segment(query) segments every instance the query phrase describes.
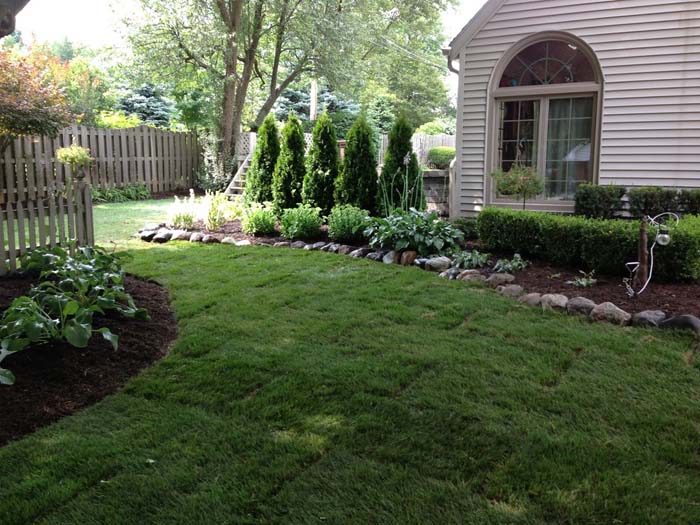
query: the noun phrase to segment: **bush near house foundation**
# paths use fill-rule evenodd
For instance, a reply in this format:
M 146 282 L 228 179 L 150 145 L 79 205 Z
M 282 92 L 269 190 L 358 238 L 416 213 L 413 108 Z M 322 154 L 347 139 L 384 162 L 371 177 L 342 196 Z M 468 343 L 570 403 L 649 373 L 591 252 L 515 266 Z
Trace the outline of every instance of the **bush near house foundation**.
M 487 249 L 503 252 L 515 252 L 559 265 L 588 270 L 594 270 L 600 274 L 615 275 L 626 275 L 626 263 L 637 259 L 639 222 L 617 219 L 607 220 L 570 216 L 562 216 L 538 212 L 527 212 L 505 209 L 487 208 L 478 217 L 478 228 L 481 241 Z M 672 228 L 672 243 L 666 247 L 657 247 L 655 277 L 665 281 L 700 280 L 700 217 L 689 216 L 683 218 L 677 227 Z
M 665 212 L 671 212 L 684 215 L 700 215 L 700 189 L 684 189 L 666 188 L 655 186 L 641 187 L 628 189 L 622 186 L 600 186 L 592 184 L 583 184 L 578 188 L 575 200 L 575 214 L 591 218 L 601 218 L 606 219 L 613 218 L 617 212 L 623 211 L 626 207 L 622 200 L 626 194 L 629 200 L 629 212 L 632 216 L 640 218 L 647 215 L 652 217 Z

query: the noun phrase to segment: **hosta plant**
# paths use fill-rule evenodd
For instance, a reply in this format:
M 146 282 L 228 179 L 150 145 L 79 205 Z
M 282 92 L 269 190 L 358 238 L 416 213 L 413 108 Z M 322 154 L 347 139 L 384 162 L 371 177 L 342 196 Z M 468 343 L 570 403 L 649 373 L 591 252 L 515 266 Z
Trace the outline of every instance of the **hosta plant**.
M 387 248 L 398 251 L 405 250 L 412 250 L 418 252 L 423 257 L 438 254 L 451 253 L 459 246 L 463 239 L 463 233 L 448 222 L 441 220 L 436 213 L 422 212 L 412 208 L 409 212 L 397 211 L 385 218 L 374 219 L 372 225 L 367 229 L 366 234 L 370 239 L 370 245 L 374 248 Z
M 458 251 L 452 255 L 453 265 L 459 268 L 467 270 L 474 269 L 479 269 L 488 265 L 490 254 L 481 253 L 476 250 L 472 251 Z
M 94 315 L 103 315 L 111 311 L 130 318 L 147 319 L 148 315 L 145 310 L 136 307 L 132 298 L 124 287 L 124 274 L 117 257 L 94 248 L 80 248 L 73 257 L 61 247 L 50 249 L 38 249 L 31 252 L 22 259 L 22 268 L 25 273 L 39 276 L 39 283 L 30 290 L 27 296 L 16 298 L 0 319 L 0 363 L 11 354 L 53 341 L 64 341 L 77 348 L 85 348 L 94 334 L 98 333 L 117 350 L 119 338 L 107 328 L 93 329 Z M 14 379 L 13 373 L 0 367 L 0 384 L 12 384 Z
M 526 269 L 529 263 L 521 257 L 521 255 L 516 253 L 512 259 L 499 259 L 493 268 L 496 273 L 515 273 L 522 270 Z

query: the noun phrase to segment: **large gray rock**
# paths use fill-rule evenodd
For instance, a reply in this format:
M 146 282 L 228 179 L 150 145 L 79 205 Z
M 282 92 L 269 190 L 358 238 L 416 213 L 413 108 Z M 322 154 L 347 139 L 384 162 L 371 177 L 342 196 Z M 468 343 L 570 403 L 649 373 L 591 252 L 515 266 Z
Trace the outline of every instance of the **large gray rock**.
M 138 232 L 141 233 L 145 231 L 157 231 L 168 226 L 164 223 L 148 223 Z
M 440 257 L 432 258 L 427 261 L 424 268 L 428 271 L 438 272 L 442 272 L 448 270 L 452 265 L 452 260 L 447 257 L 442 256 Z
M 385 254 L 382 260 L 384 264 L 398 264 L 400 261 L 400 253 L 392 250 L 393 251 L 389 251 L 386 255 Z
M 439 276 L 446 279 L 452 280 L 456 280 L 460 274 L 461 272 L 459 269 L 455 268 L 450 268 L 450 269 L 443 271 Z
M 536 307 L 541 306 L 542 294 L 538 293 L 529 293 L 518 298 L 518 301 L 524 304 L 532 307 Z
M 328 243 L 322 242 L 318 242 L 311 245 L 311 250 L 314 251 L 318 251 L 323 249 L 327 244 Z
M 348 255 L 352 253 L 357 248 L 347 245 L 342 245 L 338 248 L 337 253 L 341 255 Z
M 298 249 L 304 249 L 306 246 L 308 244 L 302 241 L 296 241 L 290 244 L 291 248 Z
M 631 319 L 631 315 L 610 302 L 606 302 L 598 305 L 591 311 L 590 316 L 591 320 L 598 322 L 606 322 L 621 325 L 625 325 L 629 323 Z
M 331 243 L 327 248 L 327 250 L 324 246 L 324 251 L 326 251 L 329 253 L 338 253 L 338 252 L 342 245 L 337 243 Z
M 662 322 L 666 320 L 666 316 L 665 312 L 658 310 L 648 310 L 634 314 L 632 318 L 632 325 L 640 327 L 658 327 Z
M 515 277 L 513 275 L 505 273 L 495 273 L 490 276 L 486 281 L 487 284 L 492 287 L 495 288 L 509 284 L 511 284 L 515 281 Z
M 371 252 L 365 257 L 368 259 L 377 262 L 381 262 L 383 259 L 383 254 L 380 252 Z
M 212 235 L 205 235 L 202 240 L 201 242 L 205 244 L 219 244 L 221 241 L 216 237 Z
M 273 247 L 280 248 L 289 248 L 291 244 L 290 242 L 276 242 L 273 246 Z
M 481 275 L 481 272 L 478 270 L 471 269 L 469 270 L 460 271 L 460 272 L 458 276 L 458 280 L 464 280 L 466 277 L 474 275 Z
M 487 279 L 485 275 L 480 274 L 470 274 L 468 275 L 462 276 L 459 280 L 466 282 L 486 283 Z
M 164 228 L 165 229 L 160 229 L 157 233 L 153 238 L 153 242 L 162 244 L 166 243 L 170 241 L 172 237 L 172 231 Z
M 365 258 L 368 254 L 372 252 L 372 250 L 368 248 L 358 248 L 350 253 L 349 255 L 354 258 Z
M 151 242 L 157 234 L 158 232 L 155 230 L 142 230 L 139 234 L 139 238 L 143 241 L 147 242 Z
M 506 297 L 515 299 L 523 295 L 524 291 L 523 287 L 519 285 L 511 284 L 510 285 L 500 286 L 496 289 L 498 293 Z
M 660 323 L 660 327 L 664 329 L 681 330 L 691 330 L 700 335 L 700 319 L 692 315 L 682 315 L 680 316 L 673 317 Z
M 230 237 L 226 237 L 220 242 L 223 244 L 231 245 L 235 245 L 236 244 L 236 240 L 234 238 Z
M 566 308 L 568 313 L 572 315 L 583 315 L 588 316 L 595 307 L 596 303 L 589 299 L 582 297 L 577 297 L 568 301 Z
M 176 230 L 172 232 L 171 242 L 172 241 L 187 241 L 190 239 L 191 233 L 184 230 Z
M 200 232 L 195 232 L 191 234 L 190 238 L 190 242 L 203 242 L 203 240 L 205 236 Z
M 426 263 L 427 263 L 429 259 L 423 257 L 415 258 L 414 265 L 420 268 L 425 270 L 426 268 Z
M 567 306 L 568 302 L 568 297 L 564 295 L 558 294 L 546 294 L 541 297 L 541 305 L 543 309 L 548 310 L 565 310 Z
M 244 247 L 251 246 L 252 244 L 250 240 L 239 240 L 241 241 L 236 241 L 235 244 L 238 247 Z

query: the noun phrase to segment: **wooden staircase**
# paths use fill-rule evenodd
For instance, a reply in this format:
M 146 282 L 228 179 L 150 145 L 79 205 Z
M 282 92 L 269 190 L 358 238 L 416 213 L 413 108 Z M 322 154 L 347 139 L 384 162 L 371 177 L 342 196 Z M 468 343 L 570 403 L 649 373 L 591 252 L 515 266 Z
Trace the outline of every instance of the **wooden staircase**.
M 246 176 L 252 161 L 252 151 L 243 161 L 230 183 L 225 192 L 226 196 L 238 196 L 243 194 L 245 190 Z

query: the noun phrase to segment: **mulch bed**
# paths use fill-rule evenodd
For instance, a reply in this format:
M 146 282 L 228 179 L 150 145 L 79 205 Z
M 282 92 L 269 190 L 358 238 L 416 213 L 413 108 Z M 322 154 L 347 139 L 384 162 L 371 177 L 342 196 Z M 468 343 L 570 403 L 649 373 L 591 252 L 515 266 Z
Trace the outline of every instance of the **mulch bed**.
M 290 241 L 278 234 L 270 236 L 254 236 L 248 235 L 243 232 L 240 220 L 236 220 L 225 223 L 218 231 L 209 231 L 205 228 L 203 223 L 199 222 L 193 231 L 198 231 L 202 233 L 212 235 L 218 239 L 222 240 L 227 237 L 233 238 L 237 241 L 242 241 L 246 240 L 255 245 L 265 244 L 264 245 Z M 324 225 L 321 229 L 321 233 L 317 238 L 306 241 L 312 244 L 315 242 L 328 242 L 328 227 Z
M 647 289 L 640 297 L 629 298 L 621 277 L 595 276 L 598 282 L 593 286 L 588 288 L 580 288 L 566 283 L 582 276 L 579 272 L 565 269 L 540 262 L 532 262 L 527 269 L 516 274 L 516 284 L 523 286 L 527 293 L 537 292 L 545 294 L 563 294 L 571 298 L 580 296 L 585 297 L 597 303 L 611 302 L 629 313 L 635 313 L 647 310 L 661 310 L 670 315 L 691 314 L 700 317 L 700 283 L 661 283 L 653 280 Z
M 98 335 L 93 337 L 87 349 L 77 349 L 65 344 L 52 344 L 20 352 L 8 357 L 1 366 L 11 370 L 16 376 L 16 385 L 0 388 L 0 404 L 2 408 L 0 431 L 0 446 L 33 432 L 64 417 L 92 405 L 118 390 L 131 378 L 166 354 L 177 335 L 176 323 L 171 309 L 168 291 L 156 283 L 127 276 L 126 287 L 138 306 L 146 308 L 151 317 L 151 321 L 141 321 L 115 316 L 96 320 L 96 328 L 107 325 L 119 338 L 119 350 L 115 352 L 110 345 Z M 14 298 L 27 293 L 33 281 L 25 277 L 0 278 L 0 311 L 4 311 Z

